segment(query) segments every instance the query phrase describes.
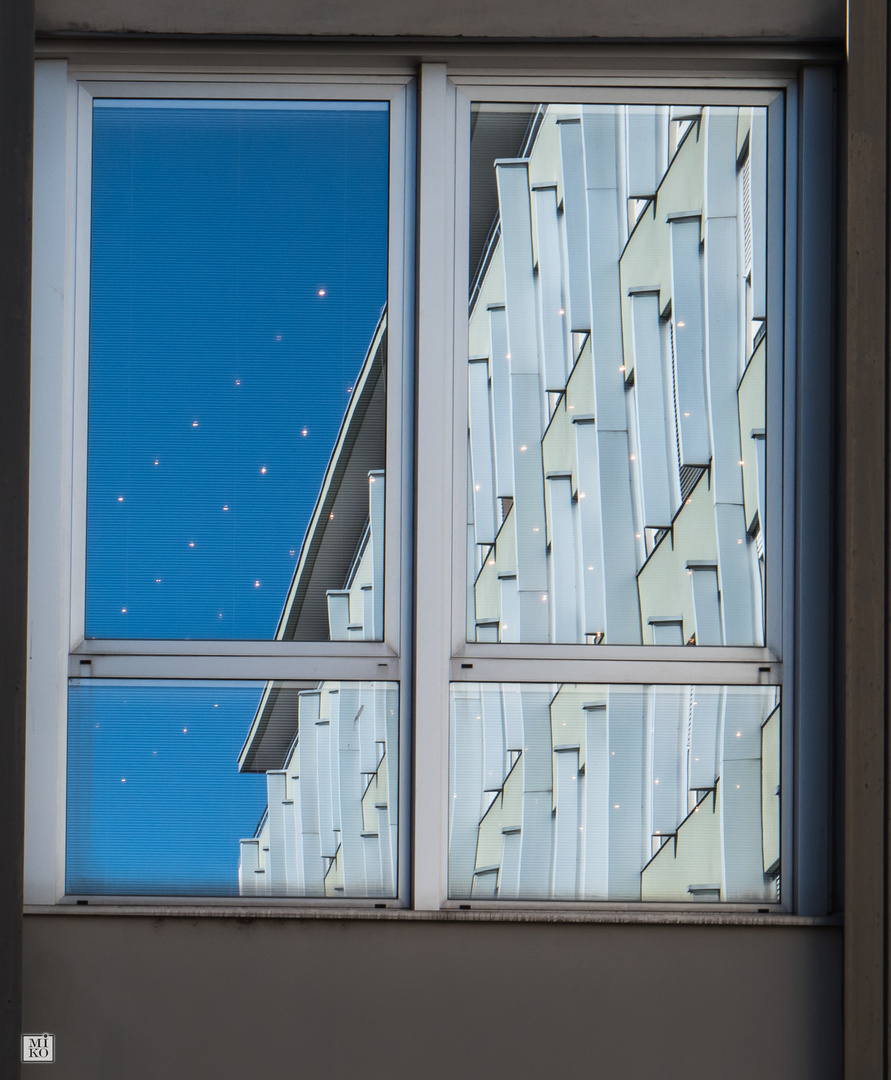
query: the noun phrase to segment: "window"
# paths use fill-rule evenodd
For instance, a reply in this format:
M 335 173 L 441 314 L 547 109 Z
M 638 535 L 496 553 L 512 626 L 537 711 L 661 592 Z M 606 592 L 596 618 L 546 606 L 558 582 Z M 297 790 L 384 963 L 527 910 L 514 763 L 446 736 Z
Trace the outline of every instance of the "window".
M 795 742 L 794 604 L 796 395 L 795 85 L 752 77 L 718 87 L 498 78 L 425 64 L 414 78 L 179 77 L 69 72 L 53 61 L 39 70 L 35 274 L 46 329 L 35 337 L 36 430 L 60 432 L 35 452 L 32 564 L 49 569 L 31 584 L 35 631 L 28 817 L 29 900 L 44 903 L 199 898 L 201 902 L 386 904 L 426 909 L 553 905 L 696 904 L 790 911 L 806 847 L 795 845 L 791 777 L 811 759 Z
M 57 865 L 43 853 L 41 889 L 55 900 L 105 897 L 300 898 L 403 903 L 406 893 L 408 729 L 401 715 L 409 674 L 403 645 L 407 591 L 408 493 L 409 322 L 404 313 L 410 217 L 406 194 L 410 107 L 408 80 L 213 82 L 75 78 L 53 63 L 42 67 L 37 91 L 48 116 L 61 119 L 67 94 L 75 98 L 74 270 L 77 284 L 68 376 L 75 401 L 66 454 L 74 479 L 60 492 L 71 512 L 70 607 L 68 678 L 56 733 L 60 776 L 44 790 L 55 801 Z M 64 161 L 64 143 L 45 146 L 57 169 Z
M 628 102 L 470 100 L 470 236 L 467 410 L 466 640 L 489 659 L 494 682 L 451 683 L 448 894 L 452 900 L 775 901 L 780 897 L 780 862 L 763 854 L 780 850 L 779 815 L 762 820 L 762 802 L 780 798 L 778 743 L 763 753 L 763 730 L 780 731 L 779 686 L 706 686 L 696 654 L 708 646 L 738 646 L 754 682 L 764 661 L 763 579 L 773 584 L 774 561 L 764 561 L 764 480 L 751 453 L 747 477 L 742 438 L 766 429 L 766 105 Z M 563 644 L 588 647 L 565 681 L 519 682 L 498 671 L 508 644 L 537 645 L 544 656 Z M 611 646 L 631 646 L 641 658 L 635 666 L 597 664 Z M 669 647 L 657 665 L 649 647 Z

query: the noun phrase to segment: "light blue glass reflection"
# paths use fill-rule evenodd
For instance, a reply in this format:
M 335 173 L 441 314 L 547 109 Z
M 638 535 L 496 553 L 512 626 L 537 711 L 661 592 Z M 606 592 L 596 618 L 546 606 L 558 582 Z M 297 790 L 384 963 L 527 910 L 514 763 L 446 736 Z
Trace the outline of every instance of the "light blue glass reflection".
M 731 901 L 761 903 L 779 900 L 780 848 L 780 708 L 778 687 L 557 684 L 466 684 L 451 687 L 449 815 L 449 896 L 456 899 L 705 902 Z
M 389 115 L 386 103 L 96 101 L 93 116 L 93 154 L 86 628 L 88 638 L 272 638 L 276 629 L 335 442 L 386 301 Z M 318 636 L 328 637 L 322 612 Z M 327 587 L 343 588 L 337 577 Z

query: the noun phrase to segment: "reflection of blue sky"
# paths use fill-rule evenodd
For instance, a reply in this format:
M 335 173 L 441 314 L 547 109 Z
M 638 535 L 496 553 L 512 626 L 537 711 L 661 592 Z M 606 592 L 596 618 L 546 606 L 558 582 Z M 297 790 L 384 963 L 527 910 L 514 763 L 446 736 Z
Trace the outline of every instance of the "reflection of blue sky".
M 272 639 L 305 533 L 353 385 L 386 298 L 388 167 L 387 106 L 211 105 L 99 102 L 94 110 L 86 630 L 88 637 Z M 252 835 L 266 802 L 264 775 L 239 775 L 236 762 L 263 687 L 82 682 L 72 686 L 69 707 L 68 888 L 71 892 L 237 893 L 238 839 Z
M 89 637 L 271 638 L 352 387 L 386 297 L 388 130 L 387 107 L 227 106 L 158 107 L 99 102 L 94 110 L 87 590 L 86 630 Z
M 263 685 L 230 683 L 177 685 L 82 680 L 72 685 L 69 694 L 67 891 L 74 893 L 237 894 L 238 839 L 252 834 L 266 804 L 266 775 L 237 773 L 237 758 L 263 689 Z

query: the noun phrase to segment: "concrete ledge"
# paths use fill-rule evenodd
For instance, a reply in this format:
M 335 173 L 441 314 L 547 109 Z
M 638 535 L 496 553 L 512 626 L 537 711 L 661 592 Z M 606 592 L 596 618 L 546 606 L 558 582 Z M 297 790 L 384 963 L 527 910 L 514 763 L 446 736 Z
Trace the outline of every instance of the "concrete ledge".
M 661 909 L 631 910 L 614 909 L 599 911 L 589 910 L 493 909 L 421 911 L 396 908 L 336 908 L 293 906 L 229 906 L 100 904 L 91 902 L 87 905 L 25 905 L 24 915 L 75 916 L 139 916 L 155 918 L 295 919 L 316 920 L 378 920 L 426 922 L 586 923 L 656 925 L 758 926 L 787 927 L 840 926 L 842 917 L 817 918 L 791 915 L 783 913 L 763 914 L 751 911 L 679 910 Z

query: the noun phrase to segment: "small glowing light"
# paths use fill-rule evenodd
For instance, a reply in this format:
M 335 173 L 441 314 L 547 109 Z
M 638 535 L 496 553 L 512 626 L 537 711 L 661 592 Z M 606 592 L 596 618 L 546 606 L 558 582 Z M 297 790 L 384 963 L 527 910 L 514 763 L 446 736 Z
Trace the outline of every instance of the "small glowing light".
M 192 426 L 193 428 L 197 428 L 199 425 L 198 421 L 197 420 L 192 422 Z
M 587 567 L 588 571 L 593 571 L 594 567 L 593 566 L 589 566 Z
M 520 449 L 521 452 L 525 452 L 527 450 L 527 446 L 524 444 L 525 445 L 521 445 L 519 449 Z
M 121 782 L 124 783 L 126 782 L 126 778 L 121 778 Z
M 329 520 L 333 520 L 334 519 L 334 515 L 332 511 L 329 515 Z
M 121 496 L 116 500 L 119 502 L 123 502 L 124 500 L 125 499 Z
M 122 614 L 127 612 L 127 608 L 125 607 L 121 609 Z
M 641 536 L 641 534 L 640 533 L 636 533 L 635 536 L 638 540 Z
M 739 730 L 736 734 L 736 737 L 741 737 L 741 733 Z
M 741 540 L 743 539 L 738 539 L 737 542 L 738 545 L 741 545 L 743 541 Z
M 741 466 L 745 465 L 743 460 L 739 460 L 738 463 Z
M 292 558 L 295 554 L 295 549 L 290 549 L 289 552 L 289 556 L 292 556 Z
M 479 491 L 480 489 L 480 485 L 478 484 L 476 485 L 475 486 L 475 491 Z
M 541 596 L 542 602 L 546 602 L 548 598 L 546 593 Z
M 153 751 L 153 756 L 157 756 L 157 751 Z
M 195 547 L 195 543 L 193 542 L 189 542 L 188 546 L 191 548 L 193 548 Z
M 586 497 L 585 492 L 579 492 L 579 499 L 582 499 Z
M 495 565 L 495 560 L 489 560 L 488 563 L 488 565 Z
M 694 759 L 696 763 L 697 762 L 700 761 L 698 757 Z
M 688 576 L 692 576 L 692 570 L 689 569 L 687 570 Z
M 613 751 L 612 753 L 611 751 L 611 756 L 615 756 L 615 751 Z
M 229 509 L 229 508 L 228 504 L 224 504 L 222 509 L 224 510 L 222 511 L 228 511 Z
M 511 359 L 511 353 L 510 352 L 506 353 L 506 359 Z
M 656 829 L 655 832 L 656 835 L 660 835 L 661 834 L 661 830 Z
M 260 473 L 265 475 L 267 471 L 267 467 L 265 465 L 260 468 Z
M 275 334 L 275 339 L 278 343 L 282 340 L 282 336 L 281 334 L 277 334 L 276 336 Z
M 235 380 L 235 384 L 236 386 L 240 386 L 241 384 L 241 380 L 237 378 Z
M 254 587 L 258 587 L 260 586 L 260 582 L 259 580 L 255 580 L 254 585 Z
M 618 369 L 622 372 L 626 371 L 626 366 L 624 365 L 620 365 Z
M 218 618 L 222 619 L 221 618 L 223 617 L 223 613 L 221 611 L 218 615 Z
M 183 733 L 187 733 L 187 728 L 183 728 Z
M 613 807 L 615 809 L 620 809 L 619 804 L 614 804 Z
M 676 325 L 677 325 L 678 328 L 682 328 L 686 326 L 684 321 L 678 321 Z
M 353 386 L 350 386 L 347 388 L 347 392 L 350 393 L 353 391 Z
M 218 704 L 216 702 L 213 707 L 216 708 L 218 708 Z
M 685 412 L 684 415 L 685 417 L 689 417 L 690 415 L 690 413 L 689 412 Z
M 569 410 L 573 410 L 574 409 L 574 405 L 569 405 L 568 408 Z
M 656 779 L 655 778 L 654 783 L 658 785 L 659 781 L 660 780 Z
M 308 435 L 308 430 L 307 428 L 303 428 L 301 433 L 303 437 L 307 437 Z
M 159 460 L 155 460 L 154 463 L 155 466 L 158 466 L 159 464 Z
M 635 460 L 635 455 L 633 454 L 630 455 L 630 460 Z
M 558 314 L 562 316 L 565 313 L 563 308 L 561 308 L 560 310 L 559 308 Z
M 326 290 L 324 289 L 319 289 L 317 294 L 321 297 L 326 295 Z
M 692 500 L 691 498 L 687 498 L 685 501 L 686 504 L 688 504 L 692 502 Z
M 537 527 L 533 527 L 533 532 L 538 532 L 539 530 L 539 528 Z
M 737 791 L 738 790 L 740 789 L 740 785 L 738 783 L 736 786 Z
M 158 578 L 156 580 L 155 578 L 155 583 L 161 583 L 162 579 Z

